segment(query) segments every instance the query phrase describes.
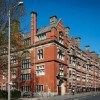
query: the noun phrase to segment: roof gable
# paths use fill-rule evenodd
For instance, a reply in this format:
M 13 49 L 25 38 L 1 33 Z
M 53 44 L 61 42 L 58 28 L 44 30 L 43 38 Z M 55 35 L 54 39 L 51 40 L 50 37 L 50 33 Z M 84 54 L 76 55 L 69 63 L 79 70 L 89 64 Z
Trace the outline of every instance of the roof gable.
M 62 19 L 58 19 L 60 20 L 58 21 L 56 26 L 59 30 L 59 27 L 63 32 L 64 28 Z

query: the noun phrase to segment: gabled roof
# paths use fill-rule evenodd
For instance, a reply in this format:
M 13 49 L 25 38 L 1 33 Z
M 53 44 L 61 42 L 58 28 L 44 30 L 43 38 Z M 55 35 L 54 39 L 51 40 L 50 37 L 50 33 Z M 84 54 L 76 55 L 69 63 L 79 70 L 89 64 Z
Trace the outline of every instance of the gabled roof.
M 48 26 L 38 29 L 36 36 L 37 35 L 48 32 L 49 31 L 54 27 L 56 27 L 56 22 L 55 24 L 51 24 Z
M 48 31 L 52 31 L 51 30 L 54 26 L 55 28 L 57 23 L 53 24 L 51 24 L 48 26 L 38 29 L 36 35 L 37 35 L 48 32 Z M 31 32 L 23 35 L 23 39 L 30 38 L 31 36 Z
M 26 33 L 28 34 L 23 34 L 23 39 L 30 38 L 31 37 L 31 33 Z

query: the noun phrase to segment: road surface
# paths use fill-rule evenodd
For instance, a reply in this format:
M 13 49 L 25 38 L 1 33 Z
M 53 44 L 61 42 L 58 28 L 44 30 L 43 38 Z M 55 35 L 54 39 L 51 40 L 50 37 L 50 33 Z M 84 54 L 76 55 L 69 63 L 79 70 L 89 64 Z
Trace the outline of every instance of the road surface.
M 100 94 L 95 94 L 91 95 L 79 97 L 72 98 L 66 99 L 64 100 L 100 100 Z

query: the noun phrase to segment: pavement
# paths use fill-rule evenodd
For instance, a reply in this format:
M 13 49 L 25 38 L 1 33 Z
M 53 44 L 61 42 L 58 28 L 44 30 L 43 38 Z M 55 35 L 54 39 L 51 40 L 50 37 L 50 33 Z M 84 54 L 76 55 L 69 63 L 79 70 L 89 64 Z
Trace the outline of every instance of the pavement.
M 43 97 L 29 98 L 20 98 L 20 100 L 71 100 L 69 99 L 74 100 L 78 100 L 76 99 L 82 97 L 82 98 L 87 96 L 91 96 L 95 95 L 100 94 L 100 92 L 86 92 L 84 93 L 79 93 L 74 95 L 70 94 L 68 94 L 61 96 L 57 96 L 47 97 Z

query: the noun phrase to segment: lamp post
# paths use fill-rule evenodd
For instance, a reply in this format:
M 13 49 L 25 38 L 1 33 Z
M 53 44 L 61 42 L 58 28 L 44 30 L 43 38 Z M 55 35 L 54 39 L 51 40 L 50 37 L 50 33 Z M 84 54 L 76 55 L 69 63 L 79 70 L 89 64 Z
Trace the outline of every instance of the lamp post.
M 14 8 L 18 6 L 24 5 L 23 4 L 23 2 L 18 2 L 15 6 L 10 9 L 9 7 L 8 16 L 9 21 L 8 19 L 9 24 L 8 33 L 8 100 L 12 100 L 10 98 L 10 84 L 11 86 L 10 79 L 10 23 L 11 25 L 10 19 L 11 15 L 10 17 L 10 11 Z
M 96 92 L 96 74 L 95 76 L 95 94 Z

